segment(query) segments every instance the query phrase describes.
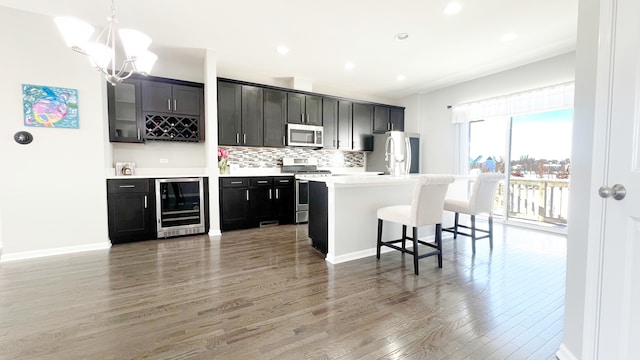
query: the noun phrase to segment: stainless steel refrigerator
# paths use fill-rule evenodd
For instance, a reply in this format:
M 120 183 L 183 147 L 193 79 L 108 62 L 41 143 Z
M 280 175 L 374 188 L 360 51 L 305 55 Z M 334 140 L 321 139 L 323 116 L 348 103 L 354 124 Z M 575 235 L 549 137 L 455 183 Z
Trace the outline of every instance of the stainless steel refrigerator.
M 392 150 L 389 147 L 385 148 L 385 145 L 389 145 L 386 140 L 391 136 L 396 138 L 394 150 L 398 158 L 411 159 L 409 173 L 419 173 L 420 161 L 420 134 L 393 131 L 382 134 L 374 134 L 373 139 L 373 151 L 366 153 L 366 171 L 384 172 L 386 174 L 391 174 L 387 168 L 388 163 L 384 156 Z M 410 147 L 410 154 L 405 154 L 405 146 L 401 140 L 396 139 L 408 138 Z

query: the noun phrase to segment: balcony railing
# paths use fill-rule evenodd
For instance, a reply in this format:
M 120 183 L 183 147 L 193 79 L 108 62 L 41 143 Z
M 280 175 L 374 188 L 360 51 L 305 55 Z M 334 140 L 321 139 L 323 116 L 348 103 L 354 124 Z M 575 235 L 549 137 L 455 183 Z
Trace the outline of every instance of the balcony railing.
M 509 185 L 509 194 L 508 217 L 556 224 L 566 224 L 567 220 L 569 191 L 569 179 L 530 179 L 511 177 Z M 496 194 L 495 207 L 495 214 L 503 214 L 505 198 L 505 184 L 501 183 Z

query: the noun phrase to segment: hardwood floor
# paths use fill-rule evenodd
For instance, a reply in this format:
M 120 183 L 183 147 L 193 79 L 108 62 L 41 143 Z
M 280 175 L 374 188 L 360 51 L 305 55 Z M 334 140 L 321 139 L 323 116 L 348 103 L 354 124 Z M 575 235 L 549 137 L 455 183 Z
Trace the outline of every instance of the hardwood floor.
M 108 250 L 4 263 L 0 264 L 0 359 L 358 359 L 552 359 L 561 342 L 563 323 L 566 240 L 564 236 L 496 225 L 495 249 L 489 253 L 488 240 L 479 240 L 474 258 L 469 238 L 444 239 L 444 269 L 438 269 L 436 258 L 420 259 L 420 276 L 413 275 L 412 257 L 395 252 L 383 254 L 379 263 L 374 256 L 337 265 L 328 264 L 310 245 L 305 226 L 292 225 L 226 233 L 218 240 L 200 236 L 117 245 Z

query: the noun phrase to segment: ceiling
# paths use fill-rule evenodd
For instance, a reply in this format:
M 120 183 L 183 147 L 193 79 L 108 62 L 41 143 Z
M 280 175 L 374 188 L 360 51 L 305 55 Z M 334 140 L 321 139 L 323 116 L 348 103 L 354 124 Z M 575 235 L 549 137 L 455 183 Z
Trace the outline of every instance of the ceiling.
M 231 77 L 246 80 L 262 78 L 275 79 L 297 77 L 311 82 L 315 91 L 361 94 L 374 98 L 397 99 L 419 92 L 429 91 L 575 50 L 578 0 L 456 0 L 463 8 L 458 14 L 449 16 L 442 13 L 450 0 L 179 0 L 116 0 L 120 27 L 131 27 L 142 31 L 154 38 L 150 50 L 158 53 L 162 62 L 162 55 L 188 57 L 190 61 L 204 58 L 204 49 L 215 49 L 219 76 Z M 0 5 L 52 16 L 73 15 L 98 26 L 103 26 L 110 11 L 110 0 L 0 0 Z M 507 33 L 518 34 L 513 41 L 503 42 L 500 38 Z M 284 56 L 275 51 L 279 45 L 285 45 L 291 50 Z M 394 34 L 408 32 L 409 38 L 403 41 L 394 40 Z M 351 62 L 356 66 L 351 70 L 345 70 L 345 62 Z M 406 76 L 403 81 L 396 80 L 398 75 Z

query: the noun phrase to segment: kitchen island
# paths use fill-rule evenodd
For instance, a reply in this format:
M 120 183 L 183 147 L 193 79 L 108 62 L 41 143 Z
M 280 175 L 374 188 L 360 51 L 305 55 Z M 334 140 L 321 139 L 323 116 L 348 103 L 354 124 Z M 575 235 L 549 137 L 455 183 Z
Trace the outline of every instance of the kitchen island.
M 326 261 L 334 264 L 374 255 L 376 251 L 377 225 L 377 209 L 387 206 L 410 204 L 419 175 L 414 174 L 398 177 L 392 177 L 388 175 L 376 176 L 355 176 L 333 177 L 310 179 L 309 196 L 309 235 L 315 248 L 326 254 Z M 447 198 L 466 198 L 469 177 L 457 176 L 455 182 L 449 186 Z M 400 238 L 402 225 L 390 223 L 383 228 L 383 239 Z M 420 237 L 433 237 L 433 227 L 420 228 Z M 383 252 L 392 251 L 388 248 L 382 248 Z

